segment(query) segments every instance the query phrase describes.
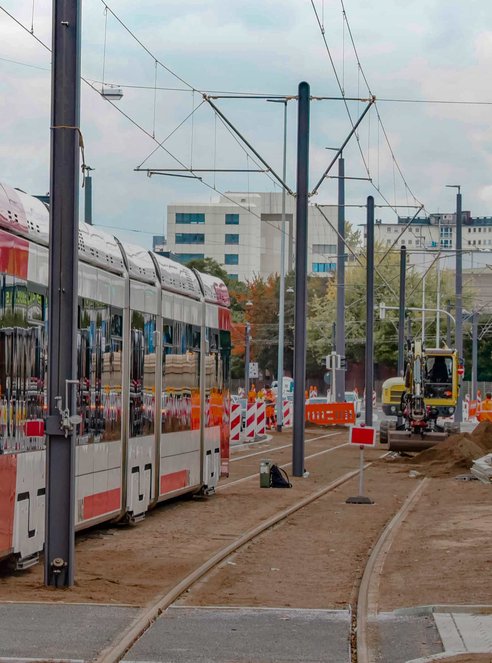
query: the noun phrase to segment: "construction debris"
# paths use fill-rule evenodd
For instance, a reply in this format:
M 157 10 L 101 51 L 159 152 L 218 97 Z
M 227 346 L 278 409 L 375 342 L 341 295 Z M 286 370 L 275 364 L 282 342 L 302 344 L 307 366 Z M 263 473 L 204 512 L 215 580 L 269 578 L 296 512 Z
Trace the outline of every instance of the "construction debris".
M 471 468 L 471 472 L 476 478 L 485 483 L 492 483 L 492 452 L 486 455 L 474 461 L 474 462 Z

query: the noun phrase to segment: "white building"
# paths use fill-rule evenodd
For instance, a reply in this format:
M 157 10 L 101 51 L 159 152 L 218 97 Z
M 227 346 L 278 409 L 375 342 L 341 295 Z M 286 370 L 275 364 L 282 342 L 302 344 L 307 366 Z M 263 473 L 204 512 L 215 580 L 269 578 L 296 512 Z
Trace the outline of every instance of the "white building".
M 387 249 L 392 247 L 398 251 L 403 244 L 407 249 L 407 257 L 409 264 L 426 269 L 435 258 L 437 253 L 441 253 L 440 264 L 442 269 L 455 269 L 456 251 L 456 213 L 448 214 L 432 214 L 428 217 L 418 217 L 413 220 L 409 217 L 399 217 L 397 223 L 375 223 L 375 242 Z M 463 269 L 473 269 L 485 266 L 492 263 L 492 217 L 472 217 L 470 211 L 463 211 L 462 246 Z
M 266 277 L 271 274 L 280 272 L 280 254 L 282 226 L 282 193 L 227 193 L 216 202 L 206 203 L 185 203 L 169 205 L 167 209 L 167 250 L 173 258 L 185 263 L 191 259 L 209 257 L 214 259 L 225 268 L 231 278 L 250 280 L 256 276 Z M 308 274 L 327 275 L 336 270 L 337 234 L 315 206 L 310 206 L 308 224 Z M 293 265 L 295 249 L 295 198 L 286 195 L 286 215 L 285 242 L 286 270 Z M 323 207 L 323 212 L 335 228 L 337 223 L 337 206 Z

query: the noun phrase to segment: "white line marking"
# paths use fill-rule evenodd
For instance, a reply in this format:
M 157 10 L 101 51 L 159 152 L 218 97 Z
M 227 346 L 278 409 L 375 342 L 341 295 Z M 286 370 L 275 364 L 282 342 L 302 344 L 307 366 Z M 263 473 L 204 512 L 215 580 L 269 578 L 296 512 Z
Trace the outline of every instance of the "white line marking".
M 278 447 L 269 447 L 267 450 L 266 448 L 262 450 L 248 455 L 235 458 L 231 458 L 231 462 L 233 462 L 245 459 L 259 455 L 264 454 L 266 450 L 272 452 L 292 447 L 292 443 Z M 341 432 L 335 432 L 308 439 L 306 442 L 310 442 L 316 440 L 341 434 Z

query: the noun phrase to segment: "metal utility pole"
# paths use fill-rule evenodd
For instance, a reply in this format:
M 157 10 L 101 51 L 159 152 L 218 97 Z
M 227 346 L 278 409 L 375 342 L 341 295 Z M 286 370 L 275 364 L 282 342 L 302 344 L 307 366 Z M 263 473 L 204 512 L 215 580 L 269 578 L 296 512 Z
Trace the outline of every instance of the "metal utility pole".
M 422 282 L 422 347 L 425 348 L 425 327 L 426 321 L 425 317 L 426 301 L 426 280 L 425 261 L 424 264 L 424 272 Z
M 277 376 L 277 392 L 276 407 L 277 431 L 281 433 L 283 425 L 283 388 L 284 366 L 284 348 L 285 314 L 285 261 L 286 213 L 286 190 L 283 186 L 282 193 L 281 243 L 280 260 L 279 306 L 279 322 Z M 272 99 L 266 101 L 275 102 L 279 102 L 284 104 L 284 123 L 283 146 L 283 173 L 282 178 L 285 183 L 286 179 L 286 156 L 287 134 L 287 99 Z
M 53 0 L 51 141 L 49 291 L 48 375 L 48 414 L 46 422 L 47 445 L 46 476 L 46 507 L 45 584 L 60 587 L 72 586 L 74 581 L 75 446 L 75 420 L 70 421 L 70 414 L 75 412 L 76 394 L 70 382 L 76 382 L 76 348 L 78 277 L 78 228 L 80 75 L 80 0 Z
M 446 305 L 446 310 L 448 314 L 447 318 L 446 329 L 446 344 L 448 348 L 451 348 L 451 320 L 450 316 L 451 308 L 451 303 L 449 300 Z
M 438 226 L 439 230 L 439 252 L 437 261 L 436 265 L 437 275 L 437 286 L 436 307 L 437 311 L 436 320 L 436 348 L 440 348 L 440 313 L 439 309 L 441 308 L 441 280 L 440 257 L 440 252 L 442 240 L 441 239 L 441 217 L 439 217 L 439 222 Z
M 85 222 L 90 225 L 92 225 L 92 178 L 90 172 L 94 169 L 89 166 L 85 166 L 84 171 L 84 191 L 85 189 L 84 202 Z
M 406 277 L 406 246 L 402 245 L 400 251 L 400 263 L 399 308 L 398 346 L 398 376 L 403 377 L 405 365 L 404 362 L 405 338 L 405 299 Z
M 474 311 L 472 315 L 472 362 L 471 385 L 471 400 L 476 399 L 477 395 L 478 375 L 478 312 Z
M 300 82 L 298 90 L 298 133 L 297 156 L 296 236 L 296 275 L 295 324 L 294 357 L 294 411 L 293 434 L 293 475 L 297 477 L 304 476 L 304 451 L 306 343 L 307 285 L 308 192 L 309 170 L 309 137 L 310 87 L 307 82 Z
M 247 400 L 248 398 L 250 387 L 249 371 L 250 359 L 250 334 L 251 328 L 249 323 L 246 323 L 245 328 L 245 396 Z
M 366 278 L 367 301 L 366 316 L 366 346 L 365 369 L 365 390 L 366 394 L 365 411 L 365 424 L 372 427 L 373 419 L 373 404 L 374 366 L 373 360 L 374 348 L 374 238 L 374 198 L 370 195 L 367 199 L 367 240 L 366 249 L 367 255 Z
M 345 187 L 344 160 L 341 156 L 338 162 L 338 230 L 337 253 L 337 294 L 336 317 L 336 352 L 341 357 L 345 357 Z M 343 403 L 345 399 L 345 369 L 336 370 L 336 385 L 335 402 Z
M 458 192 L 456 196 L 456 278 L 455 282 L 456 296 L 456 313 L 455 317 L 456 321 L 455 341 L 459 360 L 463 359 L 462 310 L 462 196 L 460 190 L 460 185 L 445 185 L 449 188 L 457 188 Z M 456 423 L 461 423 L 462 419 L 463 396 L 461 388 L 458 394 L 458 399 L 454 419 Z

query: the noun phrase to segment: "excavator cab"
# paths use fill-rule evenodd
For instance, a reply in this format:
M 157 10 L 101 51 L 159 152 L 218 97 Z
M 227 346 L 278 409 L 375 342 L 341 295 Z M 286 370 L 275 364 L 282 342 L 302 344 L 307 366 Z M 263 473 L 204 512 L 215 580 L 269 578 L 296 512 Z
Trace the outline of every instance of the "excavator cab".
M 437 409 L 438 416 L 443 417 L 449 417 L 454 413 L 458 397 L 458 357 L 455 351 L 448 349 L 430 349 L 425 351 L 425 366 L 424 395 L 426 403 L 431 407 Z

